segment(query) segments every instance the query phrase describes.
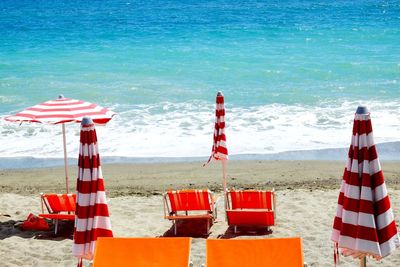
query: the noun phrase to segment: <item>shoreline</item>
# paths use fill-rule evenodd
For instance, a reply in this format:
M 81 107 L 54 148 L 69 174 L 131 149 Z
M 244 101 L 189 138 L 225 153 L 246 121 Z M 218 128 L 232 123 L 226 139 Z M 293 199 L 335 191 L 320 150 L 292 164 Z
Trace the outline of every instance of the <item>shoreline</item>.
M 120 164 L 103 164 L 102 168 L 107 194 L 111 197 L 137 195 L 143 196 L 158 195 L 170 189 L 199 188 L 207 188 L 218 193 L 222 191 L 221 163 L 214 161 L 203 168 L 203 161 L 197 162 L 175 163 L 142 163 Z M 227 182 L 228 188 L 242 188 L 286 190 L 304 189 L 311 190 L 322 190 L 339 189 L 345 165 L 345 161 L 281 161 L 243 160 L 239 161 L 229 160 Z M 14 193 L 24 195 L 34 195 L 43 192 L 65 192 L 65 176 L 63 166 L 53 168 L 21 169 L 0 170 L 0 193 Z M 388 188 L 400 189 L 400 166 L 399 161 L 382 161 L 382 167 Z M 69 167 L 69 186 L 70 192 L 75 192 L 77 165 Z
M 309 161 L 340 161 L 345 162 L 347 159 L 348 147 L 344 148 L 327 148 L 321 149 L 299 150 L 287 151 L 274 153 L 264 154 L 251 153 L 247 154 L 237 154 L 229 155 L 229 160 L 234 161 L 300 161 L 304 160 Z M 22 157 L 18 156 L 14 157 L 0 157 L 0 170 L 51 168 L 55 168 L 64 166 L 64 159 L 61 157 L 38 157 L 26 156 Z M 208 160 L 209 155 L 205 156 L 181 157 L 140 157 L 118 156 L 101 156 L 102 164 L 148 164 L 175 163 L 183 163 L 200 162 L 204 163 Z M 395 141 L 376 144 L 380 161 L 400 161 L 400 141 Z M 76 165 L 78 159 L 74 157 L 68 157 L 68 164 L 71 166 Z M 100 149 L 100 156 L 102 154 Z

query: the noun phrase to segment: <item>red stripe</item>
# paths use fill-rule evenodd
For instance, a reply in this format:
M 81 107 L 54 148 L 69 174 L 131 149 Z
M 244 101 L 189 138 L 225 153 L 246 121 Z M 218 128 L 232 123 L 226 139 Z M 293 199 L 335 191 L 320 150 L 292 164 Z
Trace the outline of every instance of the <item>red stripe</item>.
M 397 230 L 395 221 L 393 220 L 388 226 L 380 230 L 378 230 L 379 242 L 381 244 L 389 240 L 394 236 L 397 234 Z
M 333 228 L 339 231 L 341 230 L 342 223 L 342 219 L 336 216 L 335 215 L 334 221 Z
M 354 173 L 350 171 L 345 171 L 344 176 L 343 178 L 348 185 L 358 186 L 362 186 L 361 185 L 362 180 L 360 178 L 359 180 L 359 175 L 358 173 Z
M 359 186 L 371 187 L 372 191 L 373 190 L 377 187 L 383 184 L 384 182 L 383 172 L 382 171 L 378 171 L 378 172 L 372 175 L 366 174 L 368 173 L 363 173 L 361 179 L 358 178 L 358 173 L 355 173 L 348 171 L 345 170 L 344 174 L 344 178 L 343 178 L 348 185 Z
M 383 183 L 384 185 L 384 178 L 382 170 L 380 170 L 380 171 L 371 176 L 371 188 L 374 189 L 377 187 L 382 185 Z
M 366 120 L 359 120 L 355 119 L 354 121 L 353 128 L 353 135 L 357 135 L 356 134 L 360 135 L 364 134 L 368 134 L 372 133 L 372 126 L 371 121 L 370 119 Z
M 361 212 L 369 214 L 374 214 L 373 201 L 355 199 L 351 198 L 347 198 L 346 196 L 343 196 L 343 209 L 348 211 L 357 212 L 355 213 Z
M 92 206 L 80 206 L 78 202 L 76 206 L 76 211 L 75 213 L 78 218 L 81 219 L 94 218 L 92 217 L 98 216 L 109 217 L 109 213 L 107 204 L 101 204 L 99 203 Z
M 74 243 L 77 244 L 82 244 L 89 243 L 93 241 L 96 241 L 98 237 L 113 237 L 113 234 L 111 230 L 99 228 L 95 228 L 90 231 L 86 231 L 82 232 L 78 231 L 75 231 L 74 236 Z
M 100 157 L 96 155 L 93 155 L 91 159 L 89 156 L 85 156 L 85 157 L 80 156 L 78 160 L 78 164 L 79 168 L 84 169 L 93 169 L 97 168 L 102 165 L 101 164 L 100 161 Z
M 224 96 L 221 95 L 217 95 L 216 99 L 216 103 L 219 104 L 224 104 Z
M 225 156 L 228 152 L 226 148 L 221 146 L 218 146 L 216 150 L 216 154 L 217 153 L 225 154 Z
M 340 230 L 342 236 L 347 236 L 349 237 L 361 239 L 376 242 L 378 242 L 378 234 L 375 228 L 371 228 L 358 225 L 358 226 L 350 224 L 344 223 L 342 221 L 342 226 Z
M 103 179 L 99 179 L 91 181 L 83 181 L 79 179 L 77 181 L 77 191 L 82 194 L 86 194 L 95 193 L 99 191 L 105 191 L 104 185 L 104 181 Z
M 366 147 L 360 148 L 356 146 L 355 147 L 351 146 L 350 145 L 349 154 L 349 158 L 357 160 L 360 162 L 361 162 L 365 160 L 372 161 L 378 158 L 375 145 L 372 146 L 368 148 L 369 147 Z
M 85 131 L 81 131 L 80 134 L 80 141 L 81 145 L 87 144 L 89 145 L 93 144 L 97 144 L 97 135 L 95 130 L 93 127 L 93 130 Z
M 387 196 L 385 197 L 379 201 L 374 203 L 375 213 L 373 213 L 377 216 L 386 212 L 391 206 L 389 196 Z

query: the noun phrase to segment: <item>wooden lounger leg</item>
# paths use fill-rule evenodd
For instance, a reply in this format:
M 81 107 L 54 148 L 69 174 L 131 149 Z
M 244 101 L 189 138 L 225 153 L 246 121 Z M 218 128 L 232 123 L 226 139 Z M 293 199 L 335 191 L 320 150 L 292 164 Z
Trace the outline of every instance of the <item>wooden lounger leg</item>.
M 173 222 L 174 230 L 174 234 L 176 237 L 177 233 L 177 225 L 176 221 Z
M 57 234 L 58 230 L 58 221 L 56 218 L 55 223 L 55 236 Z

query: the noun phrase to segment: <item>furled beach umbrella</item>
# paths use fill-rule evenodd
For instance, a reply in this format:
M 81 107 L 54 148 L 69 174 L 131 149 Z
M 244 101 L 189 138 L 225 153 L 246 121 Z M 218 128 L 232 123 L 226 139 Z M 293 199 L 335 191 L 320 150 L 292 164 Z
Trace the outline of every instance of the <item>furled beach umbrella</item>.
M 98 237 L 113 237 L 112 233 L 104 185 L 104 181 L 102 173 L 96 133 L 95 127 L 93 122 L 90 118 L 86 117 L 82 119 L 80 137 L 80 141 L 78 165 L 79 169 L 77 181 L 77 195 L 76 212 L 74 232 L 73 255 L 80 259 L 80 267 L 82 263 L 82 258 L 91 260 L 94 257 L 95 243 Z
M 212 158 L 216 160 L 220 160 L 222 164 L 223 180 L 223 185 L 224 195 L 226 192 L 226 161 L 228 158 L 228 152 L 226 144 L 225 127 L 225 115 L 224 98 L 223 93 L 219 91 L 216 97 L 216 105 L 214 130 L 213 141 L 212 152 L 206 164 L 209 163 Z
M 70 122 L 80 122 L 84 116 L 90 116 L 96 124 L 106 124 L 115 114 L 115 113 L 107 109 L 91 103 L 80 100 L 77 100 L 66 98 L 61 94 L 57 99 L 48 101 L 28 108 L 14 115 L 5 117 L 5 120 L 15 122 L 33 122 L 55 124 L 62 124 L 64 155 L 64 159 L 66 182 L 66 192 L 69 193 L 68 186 L 68 168 L 66 144 L 66 140 L 65 123 Z
M 331 238 L 335 243 L 336 250 L 335 257 L 335 262 L 338 255 L 338 247 L 345 256 L 350 256 L 361 259 L 361 266 L 366 266 L 366 256 L 371 256 L 376 259 L 380 259 L 388 255 L 400 245 L 400 242 L 383 175 L 373 138 L 372 127 L 370 115 L 366 108 L 359 106 L 356 112 L 354 120 L 352 140 L 348 154 L 348 160 L 346 168 L 345 168 L 338 201 L 337 211 L 335 216 Z

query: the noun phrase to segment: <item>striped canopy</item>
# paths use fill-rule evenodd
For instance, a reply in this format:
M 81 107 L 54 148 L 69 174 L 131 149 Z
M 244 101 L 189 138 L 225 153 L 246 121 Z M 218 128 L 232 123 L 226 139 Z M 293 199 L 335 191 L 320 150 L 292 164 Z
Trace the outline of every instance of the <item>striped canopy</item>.
M 98 105 L 83 101 L 66 98 L 61 96 L 57 99 L 48 101 L 28 108 L 14 115 L 6 117 L 5 120 L 19 122 L 34 122 L 56 124 L 68 122 L 80 122 L 84 116 L 90 116 L 95 123 L 100 124 L 106 124 L 115 114 L 115 113 Z
M 80 142 L 78 166 L 79 170 L 77 182 L 77 191 L 76 212 L 74 234 L 73 255 L 79 258 L 92 259 L 94 254 L 95 247 L 95 243 L 98 237 L 113 237 L 104 187 L 104 181 L 102 173 L 99 154 L 95 127 L 92 120 L 83 117 L 80 135 Z
M 217 160 L 221 160 L 228 159 L 228 152 L 226 144 L 225 127 L 225 116 L 224 97 L 221 91 L 217 93 L 216 100 L 215 123 L 214 130 L 213 143 L 212 152 L 209 161 L 212 157 Z
M 348 154 L 348 160 L 346 168 L 345 168 L 338 201 L 337 211 L 335 216 L 331 238 L 337 245 L 341 249 L 343 254 L 347 256 L 351 255 L 355 258 L 362 258 L 369 255 L 377 259 L 387 256 L 400 244 L 393 213 L 391 207 L 390 202 L 376 148 L 374 144 L 370 114 L 356 114 L 354 120 L 352 140 Z

